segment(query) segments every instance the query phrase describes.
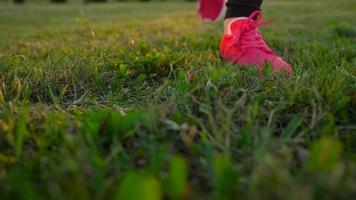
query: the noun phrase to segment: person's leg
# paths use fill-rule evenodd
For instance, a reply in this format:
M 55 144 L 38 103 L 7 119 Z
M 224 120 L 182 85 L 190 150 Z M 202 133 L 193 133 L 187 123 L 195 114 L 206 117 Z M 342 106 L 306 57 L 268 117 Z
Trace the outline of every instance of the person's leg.
M 260 10 L 261 5 L 263 0 L 228 0 L 226 4 L 227 8 L 225 19 L 231 18 L 242 17 L 247 17 L 255 11 L 258 10 Z
M 260 10 L 263 0 L 228 0 L 226 4 L 227 8 L 224 23 L 224 30 L 226 33 L 229 23 L 239 17 L 247 17 L 251 15 L 254 11 L 259 10 Z
M 227 12 L 226 13 L 225 18 L 232 18 L 236 17 L 249 16 L 253 11 L 258 10 L 259 10 L 263 0 L 199 0 L 198 3 L 198 13 L 201 18 L 205 20 L 215 21 L 219 19 L 219 16 L 223 14 L 224 8 L 224 4 L 225 4 L 227 8 Z

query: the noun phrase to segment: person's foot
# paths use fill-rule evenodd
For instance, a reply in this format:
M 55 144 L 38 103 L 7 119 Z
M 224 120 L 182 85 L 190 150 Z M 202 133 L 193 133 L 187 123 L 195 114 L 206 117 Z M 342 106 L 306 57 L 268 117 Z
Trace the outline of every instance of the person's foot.
M 225 0 L 199 0 L 198 5 L 198 10 L 199 16 L 203 19 L 207 20 L 216 21 L 224 12 L 223 13 L 225 6 Z
M 262 71 L 266 65 L 266 64 L 270 64 L 275 72 L 279 72 L 284 71 L 291 75 L 292 71 L 292 67 L 288 63 L 284 61 L 271 50 L 265 42 L 262 37 L 257 27 L 265 24 L 267 22 L 261 21 L 262 15 L 261 11 L 256 11 L 247 18 L 240 18 L 233 20 L 229 23 L 226 31 L 223 36 L 221 43 L 220 52 L 221 57 L 226 61 L 230 61 L 238 65 L 250 65 L 255 66 Z

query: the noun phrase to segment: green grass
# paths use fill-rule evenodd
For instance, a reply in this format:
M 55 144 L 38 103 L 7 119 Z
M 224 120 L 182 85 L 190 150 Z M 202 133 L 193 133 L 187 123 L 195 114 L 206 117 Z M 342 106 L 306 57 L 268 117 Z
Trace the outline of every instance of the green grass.
M 28 4 L 18 6 L 7 4 L 0 7 L 0 199 L 238 199 L 354 199 L 356 191 L 356 32 L 354 0 L 318 0 L 314 1 L 270 0 L 264 4 L 265 17 L 274 21 L 261 29 L 269 45 L 293 65 L 296 73 L 290 78 L 266 71 L 262 76 L 254 70 L 220 62 L 218 55 L 221 24 L 202 23 L 195 15 L 195 3 L 125 3 L 94 5 L 44 5 Z

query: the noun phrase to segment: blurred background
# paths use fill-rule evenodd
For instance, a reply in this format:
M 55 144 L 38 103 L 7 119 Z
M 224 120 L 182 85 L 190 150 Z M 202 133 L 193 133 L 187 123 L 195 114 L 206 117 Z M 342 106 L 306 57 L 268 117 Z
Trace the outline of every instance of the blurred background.
M 97 3 L 114 2 L 142 2 L 159 1 L 163 2 L 168 1 L 197 1 L 195 0 L 0 0 L 0 3 L 13 3 L 17 4 L 30 3 L 49 3 L 47 2 L 56 3 Z

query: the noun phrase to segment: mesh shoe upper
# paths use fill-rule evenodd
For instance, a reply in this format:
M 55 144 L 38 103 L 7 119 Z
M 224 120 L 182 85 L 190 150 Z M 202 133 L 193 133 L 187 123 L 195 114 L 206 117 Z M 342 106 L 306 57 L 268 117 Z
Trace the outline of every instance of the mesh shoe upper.
M 270 63 L 274 71 L 285 71 L 290 74 L 292 70 L 291 66 L 275 54 L 269 47 L 263 39 L 257 27 L 266 24 L 266 22 L 261 20 L 262 16 L 261 11 L 256 11 L 247 18 L 245 19 L 240 19 L 232 22 L 229 27 L 230 33 L 225 34 L 222 39 L 220 52 L 223 59 L 230 61 L 236 64 L 243 65 L 251 65 L 255 66 L 259 69 L 262 70 L 266 64 Z

